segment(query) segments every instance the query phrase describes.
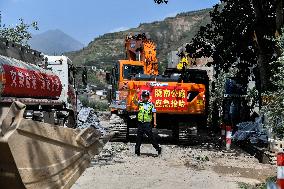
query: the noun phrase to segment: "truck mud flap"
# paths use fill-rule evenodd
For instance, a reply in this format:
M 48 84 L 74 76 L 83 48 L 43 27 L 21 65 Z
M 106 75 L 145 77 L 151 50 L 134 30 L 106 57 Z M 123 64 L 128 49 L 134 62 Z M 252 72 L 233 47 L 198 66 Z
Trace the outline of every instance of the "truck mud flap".
M 105 144 L 111 139 L 114 134 L 110 133 L 102 137 L 100 132 L 91 127 L 81 130 L 62 127 L 26 119 L 22 118 L 25 109 L 25 105 L 19 102 L 14 102 L 11 106 L 7 115 L 0 126 L 0 182 L 1 188 L 17 189 L 28 188 L 26 189 L 57 188 L 70 188 L 89 165 L 92 157 L 100 152 Z

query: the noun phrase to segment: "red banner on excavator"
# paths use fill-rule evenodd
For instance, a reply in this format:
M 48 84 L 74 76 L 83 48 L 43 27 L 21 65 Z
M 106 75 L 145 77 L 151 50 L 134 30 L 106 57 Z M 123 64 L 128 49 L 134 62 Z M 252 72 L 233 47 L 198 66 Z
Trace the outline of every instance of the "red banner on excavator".
M 143 86 L 145 87 L 141 87 L 139 95 L 141 95 L 140 93 L 144 90 L 148 90 L 150 93 L 150 101 L 155 104 L 157 111 L 162 110 L 172 111 L 174 110 L 185 111 L 188 109 L 187 96 L 187 92 L 184 88 L 180 87 L 172 86 L 153 86 L 155 87 Z
M 187 101 L 186 90 L 182 88 L 172 87 L 168 86 L 167 88 L 163 87 L 154 87 L 152 91 L 151 98 L 152 96 L 151 101 L 154 103 L 157 110 L 161 109 L 166 110 L 177 110 L 175 109 L 182 110 L 187 110 Z

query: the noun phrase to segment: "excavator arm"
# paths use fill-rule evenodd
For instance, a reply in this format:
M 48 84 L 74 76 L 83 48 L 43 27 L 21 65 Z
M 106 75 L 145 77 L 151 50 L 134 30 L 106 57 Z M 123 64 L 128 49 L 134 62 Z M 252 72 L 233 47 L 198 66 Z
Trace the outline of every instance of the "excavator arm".
M 135 35 L 129 34 L 125 39 L 125 46 L 126 58 L 131 61 L 143 61 L 145 68 L 145 74 L 152 75 L 158 75 L 158 63 L 156 49 L 156 45 L 152 40 L 148 39 L 144 33 L 142 34 Z

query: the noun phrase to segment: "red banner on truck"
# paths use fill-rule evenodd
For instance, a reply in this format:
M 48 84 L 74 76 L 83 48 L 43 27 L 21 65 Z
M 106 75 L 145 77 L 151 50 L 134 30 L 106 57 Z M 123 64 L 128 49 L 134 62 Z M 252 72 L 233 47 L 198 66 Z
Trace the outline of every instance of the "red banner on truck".
M 26 97 L 43 98 L 57 99 L 61 96 L 62 86 L 60 80 L 58 76 L 53 74 L 49 74 L 33 70 L 18 67 L 9 65 L 3 65 L 4 74 L 2 79 L 3 85 L 2 96 Z

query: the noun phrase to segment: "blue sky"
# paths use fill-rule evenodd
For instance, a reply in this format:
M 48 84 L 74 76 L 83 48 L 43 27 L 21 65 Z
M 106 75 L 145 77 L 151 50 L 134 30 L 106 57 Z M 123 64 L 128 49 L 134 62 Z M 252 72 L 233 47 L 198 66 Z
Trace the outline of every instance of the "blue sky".
M 0 9 L 2 12 L 2 22 L 8 25 L 14 25 L 18 23 L 18 18 L 23 18 L 25 22 L 38 21 L 40 30 L 39 34 L 50 29 L 59 29 L 85 44 L 87 44 L 96 37 L 105 33 L 112 32 L 129 28 L 136 27 L 141 23 L 150 22 L 158 20 L 162 20 L 166 17 L 176 15 L 177 13 L 208 8 L 219 2 L 219 0 L 169 0 L 169 4 L 158 5 L 154 3 L 154 0 L 0 0 Z

